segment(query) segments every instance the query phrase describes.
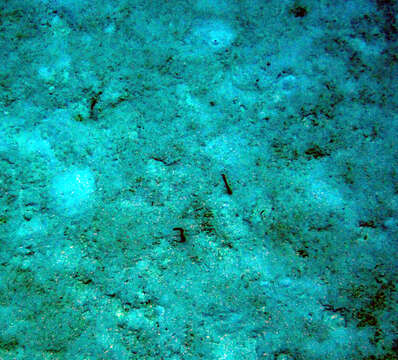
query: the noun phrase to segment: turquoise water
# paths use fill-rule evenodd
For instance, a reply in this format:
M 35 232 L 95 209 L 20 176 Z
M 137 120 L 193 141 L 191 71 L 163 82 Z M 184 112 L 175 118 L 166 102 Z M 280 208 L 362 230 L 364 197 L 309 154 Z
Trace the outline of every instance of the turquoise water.
M 398 360 L 397 312 L 398 184 L 397 165 L 398 91 L 398 6 L 394 1 L 370 0 L 266 0 L 174 1 L 2 0 L 0 4 L 0 359 L 231 360 Z

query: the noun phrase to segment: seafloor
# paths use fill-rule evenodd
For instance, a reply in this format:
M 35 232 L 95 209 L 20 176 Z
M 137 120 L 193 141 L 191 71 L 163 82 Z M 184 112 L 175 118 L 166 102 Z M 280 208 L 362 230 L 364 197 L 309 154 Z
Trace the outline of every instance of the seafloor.
M 397 308 L 398 192 L 398 4 L 392 0 L 188 0 L 182 1 L 104 0 L 0 0 L 0 360 L 59 360 L 398 360 Z

